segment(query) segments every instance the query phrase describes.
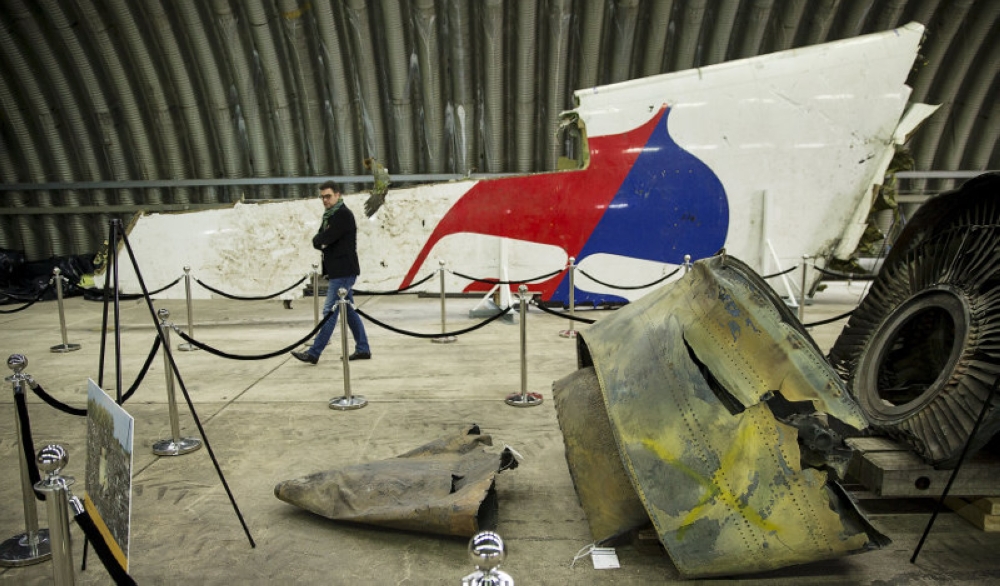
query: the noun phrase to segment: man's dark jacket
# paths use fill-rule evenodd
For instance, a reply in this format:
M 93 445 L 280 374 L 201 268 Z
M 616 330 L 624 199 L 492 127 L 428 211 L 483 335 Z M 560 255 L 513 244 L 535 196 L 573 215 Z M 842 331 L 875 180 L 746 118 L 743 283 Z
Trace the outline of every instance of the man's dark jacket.
M 360 266 L 356 248 L 357 227 L 353 213 L 345 205 L 341 205 L 339 209 L 331 216 L 325 228 L 321 228 L 319 232 L 313 237 L 313 247 L 323 252 L 322 268 L 324 276 L 329 279 L 360 275 Z

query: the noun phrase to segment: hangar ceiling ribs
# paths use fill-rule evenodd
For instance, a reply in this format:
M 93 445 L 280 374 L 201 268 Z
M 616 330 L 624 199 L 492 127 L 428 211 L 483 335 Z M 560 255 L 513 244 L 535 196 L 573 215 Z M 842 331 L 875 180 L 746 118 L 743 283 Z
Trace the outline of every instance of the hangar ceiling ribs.
M 312 194 L 310 185 L 289 178 L 366 175 L 362 160 L 375 156 L 397 175 L 523 172 L 553 169 L 574 143 L 558 129 L 558 112 L 572 107 L 573 90 L 840 39 L 919 21 L 928 28 L 922 56 L 910 79 L 915 99 L 943 105 L 910 142 L 918 171 L 973 171 L 1000 168 L 998 77 L 1000 66 L 1000 2 L 987 0 L 363 0 L 0 0 L 0 248 L 25 250 L 31 259 L 96 251 L 105 237 L 109 217 L 127 218 L 137 209 L 199 208 L 244 199 L 294 198 Z M 931 192 L 952 187 L 948 180 L 930 179 L 914 184 Z

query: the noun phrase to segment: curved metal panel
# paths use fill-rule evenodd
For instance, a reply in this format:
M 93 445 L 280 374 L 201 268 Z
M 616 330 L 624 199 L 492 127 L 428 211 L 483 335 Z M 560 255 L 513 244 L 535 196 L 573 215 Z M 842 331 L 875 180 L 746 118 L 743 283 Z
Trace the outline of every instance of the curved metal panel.
M 677 569 L 685 577 L 718 576 L 760 571 L 863 551 L 886 543 L 886 539 L 868 524 L 826 470 L 844 471 L 850 451 L 841 446 L 842 433 L 861 430 L 867 423 L 838 376 L 786 306 L 754 272 L 738 260 L 722 256 L 696 262 L 685 277 L 625 307 L 580 333 L 580 365 L 594 367 L 617 447 L 633 485 Z
M 384 164 L 395 167 L 391 172 L 399 174 L 414 173 L 418 168 L 419 152 L 416 146 L 417 128 L 415 124 L 413 101 L 411 97 L 413 82 L 411 78 L 411 52 L 407 43 L 407 29 L 398 0 L 383 0 L 381 3 L 386 43 L 387 85 L 392 132 L 393 153 L 394 159 L 384 160 Z
M 461 0 L 451 0 L 448 4 L 448 34 L 450 47 L 449 56 L 451 60 L 451 100 L 448 107 L 448 117 L 451 121 L 446 121 L 446 133 L 451 135 L 450 140 L 453 146 L 453 162 L 448 166 L 454 171 L 460 173 L 471 173 L 479 166 L 478 157 L 477 123 L 478 111 L 475 87 L 474 37 L 475 33 L 468 4 Z
M 330 142 L 330 151 L 336 153 L 339 173 L 348 175 L 362 172 L 363 157 L 359 155 L 361 125 L 357 115 L 357 85 L 348 64 L 351 62 L 342 41 L 343 34 L 337 24 L 344 20 L 341 12 L 335 12 L 331 3 L 317 2 L 312 4 L 319 33 L 318 55 L 323 83 L 323 119 L 328 128 L 327 138 Z

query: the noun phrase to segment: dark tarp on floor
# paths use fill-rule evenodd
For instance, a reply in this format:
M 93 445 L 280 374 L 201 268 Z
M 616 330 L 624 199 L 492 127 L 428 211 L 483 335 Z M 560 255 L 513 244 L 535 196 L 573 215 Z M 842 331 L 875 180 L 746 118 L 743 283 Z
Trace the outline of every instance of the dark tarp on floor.
M 64 279 L 63 292 L 64 297 L 83 295 L 83 290 L 79 285 L 82 276 L 95 272 L 94 255 L 79 255 L 55 257 L 39 261 L 26 261 L 23 253 L 19 251 L 0 249 L 0 292 L 0 304 L 9 303 L 20 303 L 33 300 L 46 288 L 53 277 L 53 268 L 59 268 Z M 54 286 L 43 296 L 41 300 L 54 300 L 57 296 Z

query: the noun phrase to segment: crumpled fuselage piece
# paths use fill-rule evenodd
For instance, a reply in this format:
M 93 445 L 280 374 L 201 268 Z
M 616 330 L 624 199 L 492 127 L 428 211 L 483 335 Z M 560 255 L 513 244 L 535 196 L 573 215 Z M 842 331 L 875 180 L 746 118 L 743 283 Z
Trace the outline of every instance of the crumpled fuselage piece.
M 885 543 L 885 538 L 873 530 L 834 479 L 846 463 L 845 452 L 835 449 L 844 431 L 866 426 L 864 418 L 841 381 L 803 328 L 766 283 L 743 263 L 731 257 L 719 256 L 697 262 L 684 278 L 625 307 L 580 334 L 580 367 L 593 367 L 624 470 L 676 567 L 684 577 L 743 574 L 840 556 Z M 567 436 L 567 453 L 584 509 L 600 500 L 583 495 L 600 491 L 578 485 L 586 467 L 573 464 L 587 450 Z M 597 514 L 602 524 L 593 536 L 599 541 L 629 528 L 614 527 L 606 511 Z M 577 415 L 560 411 L 561 426 Z M 808 435 L 810 444 L 800 450 L 801 435 Z M 564 392 L 562 381 L 556 383 L 556 393 Z

